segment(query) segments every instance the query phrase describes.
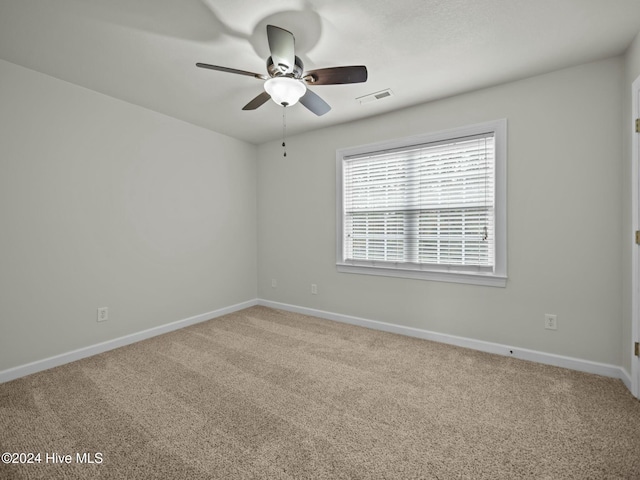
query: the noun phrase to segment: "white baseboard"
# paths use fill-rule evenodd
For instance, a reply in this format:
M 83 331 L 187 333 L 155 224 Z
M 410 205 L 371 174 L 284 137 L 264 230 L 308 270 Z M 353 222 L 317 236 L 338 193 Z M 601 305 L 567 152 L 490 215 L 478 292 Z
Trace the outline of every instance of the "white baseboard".
M 259 301 L 255 299 L 234 305 L 173 322 L 139 332 L 68 352 L 20 366 L 0 371 L 0 384 L 5 382 L 81 359 L 134 343 L 211 319 L 257 305 Z
M 335 313 L 260 299 L 255 299 L 184 319 L 58 355 L 16 367 L 0 371 L 0 384 L 12 380 L 137 342 L 257 305 L 303 314 L 369 328 L 438 342 L 531 361 L 619 379 L 631 390 L 632 386 L 630 374 L 623 367 L 563 356 L 446 334 Z
M 632 384 L 631 375 L 622 367 L 620 367 L 621 373 L 619 378 L 625 385 L 632 394 L 633 394 L 633 388 Z
M 501 355 L 569 369 L 619 379 L 631 390 L 631 377 L 622 367 L 613 365 L 526 349 L 430 331 L 335 313 L 260 299 L 257 304 L 264 306 L 317 317 L 388 332 L 409 336 Z

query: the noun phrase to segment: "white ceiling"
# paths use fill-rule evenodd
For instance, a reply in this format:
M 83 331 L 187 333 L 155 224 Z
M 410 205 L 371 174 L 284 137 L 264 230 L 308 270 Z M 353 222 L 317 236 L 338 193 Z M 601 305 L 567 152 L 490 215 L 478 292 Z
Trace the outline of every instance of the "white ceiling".
M 329 113 L 319 118 L 298 104 L 287 109 L 287 129 L 290 135 L 377 114 L 444 97 L 622 53 L 640 30 L 640 0 L 194 0 L 0 0 L 0 58 L 167 115 L 256 144 L 282 136 L 282 108 L 270 101 L 256 111 L 241 111 L 242 106 L 262 91 L 262 80 L 194 67 L 197 61 L 266 74 L 265 61 L 268 56 L 266 24 L 274 24 L 295 33 L 297 54 L 308 69 L 347 65 L 367 65 L 370 79 L 362 84 L 311 87 L 333 107 Z M 389 88 L 394 96 L 361 106 L 355 98 Z

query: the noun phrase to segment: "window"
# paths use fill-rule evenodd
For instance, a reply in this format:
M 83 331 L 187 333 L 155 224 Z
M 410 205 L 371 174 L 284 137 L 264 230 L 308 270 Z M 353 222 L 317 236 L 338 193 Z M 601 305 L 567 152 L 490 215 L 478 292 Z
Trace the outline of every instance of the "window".
M 506 119 L 462 128 L 366 146 L 337 150 L 337 187 L 338 194 L 337 237 L 337 267 L 342 272 L 394 276 L 496 286 L 506 286 Z

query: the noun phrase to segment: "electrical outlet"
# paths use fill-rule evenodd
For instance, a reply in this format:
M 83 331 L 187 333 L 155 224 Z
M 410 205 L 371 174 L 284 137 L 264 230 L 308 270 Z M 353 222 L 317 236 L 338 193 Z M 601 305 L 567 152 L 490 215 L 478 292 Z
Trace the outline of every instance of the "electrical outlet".
M 545 329 L 556 330 L 557 330 L 557 315 L 553 314 L 545 314 Z
M 316 295 L 317 295 L 318 291 L 317 289 L 317 285 L 315 284 L 311 284 L 311 294 Z
M 108 320 L 108 308 L 106 307 L 99 307 L 97 310 L 97 322 L 102 322 Z
M 277 281 L 274 277 L 272 280 L 271 278 L 271 287 L 273 288 L 277 288 Z

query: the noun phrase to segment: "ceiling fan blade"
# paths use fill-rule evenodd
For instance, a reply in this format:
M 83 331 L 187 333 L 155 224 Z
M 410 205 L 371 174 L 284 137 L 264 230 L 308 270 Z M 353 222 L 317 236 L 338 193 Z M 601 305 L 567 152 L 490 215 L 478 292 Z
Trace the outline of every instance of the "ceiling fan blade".
M 202 63 L 196 63 L 197 67 L 215 70 L 230 73 L 237 74 L 254 77 L 260 79 L 265 80 L 269 78 L 268 76 L 252 72 L 230 68 Z
M 368 77 L 367 67 L 363 66 L 345 66 L 343 67 L 337 67 L 318 69 L 309 71 L 304 74 L 304 78 L 306 82 L 312 85 L 323 85 L 340 84 L 359 83 L 366 82 Z
M 313 92 L 311 90 L 307 89 L 306 93 L 300 98 L 299 102 L 312 112 L 319 116 L 323 115 L 331 110 L 331 108 L 323 99 Z
M 272 97 L 265 91 L 264 91 L 253 99 L 246 105 L 244 106 L 242 110 L 255 110 L 269 100 Z
M 269 46 L 271 53 L 271 57 L 274 65 L 278 66 L 283 73 L 289 73 L 293 71 L 295 64 L 295 40 L 292 33 L 279 27 L 271 25 L 267 25 L 267 33 Z

